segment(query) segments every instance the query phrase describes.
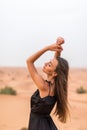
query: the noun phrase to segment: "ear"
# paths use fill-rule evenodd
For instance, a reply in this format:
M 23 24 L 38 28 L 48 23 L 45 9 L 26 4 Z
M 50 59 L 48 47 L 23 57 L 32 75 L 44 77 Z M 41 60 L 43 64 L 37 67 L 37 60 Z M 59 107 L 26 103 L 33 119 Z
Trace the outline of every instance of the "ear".
M 57 72 L 54 72 L 53 75 L 53 77 L 56 77 L 58 75 Z

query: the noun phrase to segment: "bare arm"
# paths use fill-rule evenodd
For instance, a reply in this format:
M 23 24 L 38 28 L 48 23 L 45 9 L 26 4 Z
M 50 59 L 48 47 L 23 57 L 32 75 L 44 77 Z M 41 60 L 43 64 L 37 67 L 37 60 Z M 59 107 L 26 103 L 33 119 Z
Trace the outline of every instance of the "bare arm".
M 57 50 L 54 54 L 54 57 L 57 57 L 61 55 L 61 52 L 57 52 Z
M 31 77 L 39 89 L 43 89 L 44 87 L 43 88 L 44 84 L 44 79 L 39 75 L 35 66 L 34 63 L 40 56 L 48 50 L 48 47 L 46 47 L 42 49 L 37 52 L 31 56 L 27 59 L 27 66 L 30 73 Z
M 62 37 L 58 37 L 56 41 L 56 43 L 60 49 L 60 51 L 58 50 L 59 51 L 55 51 L 54 56 L 55 57 L 57 57 L 61 55 L 61 52 L 63 49 L 61 45 L 64 44 L 65 41 L 64 40 Z
M 57 57 L 61 55 L 61 51 L 64 49 L 60 46 L 62 45 L 57 45 L 59 46 L 59 50 L 57 51 L 55 51 L 54 56 L 55 57 Z
M 34 63 L 41 55 L 45 53 L 45 52 L 50 50 L 51 51 L 58 51 L 59 49 L 57 44 L 53 44 L 48 46 L 47 46 L 35 53 L 31 56 L 28 58 L 26 62 L 27 62 L 27 66 L 31 76 L 33 80 L 37 86 L 40 90 L 45 90 L 44 83 L 45 85 L 45 82 L 43 78 L 42 79 L 42 75 L 41 77 L 37 71 L 36 67 L 35 67 Z

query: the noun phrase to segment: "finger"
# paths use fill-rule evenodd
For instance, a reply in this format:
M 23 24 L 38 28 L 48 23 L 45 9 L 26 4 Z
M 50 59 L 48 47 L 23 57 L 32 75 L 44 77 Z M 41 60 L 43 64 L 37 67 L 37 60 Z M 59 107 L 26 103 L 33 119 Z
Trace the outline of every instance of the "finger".
M 57 44 L 56 42 L 56 46 L 61 47 L 63 46 L 61 44 Z
M 59 45 L 57 45 L 56 48 L 63 50 L 63 47 Z
M 59 45 L 65 44 L 63 43 L 56 43 Z
M 61 50 L 63 50 L 63 47 L 61 46 L 58 48 Z
M 59 52 L 64 51 L 62 49 L 58 49 L 57 47 L 56 51 Z
M 60 42 L 56 41 L 56 44 L 60 45 L 64 44 L 64 42 Z

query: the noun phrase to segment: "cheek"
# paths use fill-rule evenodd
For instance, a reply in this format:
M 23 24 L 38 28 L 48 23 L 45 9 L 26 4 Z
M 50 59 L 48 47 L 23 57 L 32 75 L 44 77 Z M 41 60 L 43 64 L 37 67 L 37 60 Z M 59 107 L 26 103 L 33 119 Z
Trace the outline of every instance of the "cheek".
M 51 68 L 50 68 L 46 66 L 44 66 L 42 70 L 44 70 L 42 71 L 48 74 L 51 74 L 52 72 Z
M 46 69 L 47 73 L 51 75 L 53 73 L 53 69 L 49 67 Z

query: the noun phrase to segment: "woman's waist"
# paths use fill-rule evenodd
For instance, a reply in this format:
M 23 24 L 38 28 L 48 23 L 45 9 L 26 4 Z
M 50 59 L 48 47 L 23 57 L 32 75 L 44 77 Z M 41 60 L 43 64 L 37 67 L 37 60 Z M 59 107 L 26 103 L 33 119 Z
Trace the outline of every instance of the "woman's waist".
M 37 112 L 35 112 L 31 111 L 31 115 L 33 115 L 39 117 L 50 117 L 50 113 Z

